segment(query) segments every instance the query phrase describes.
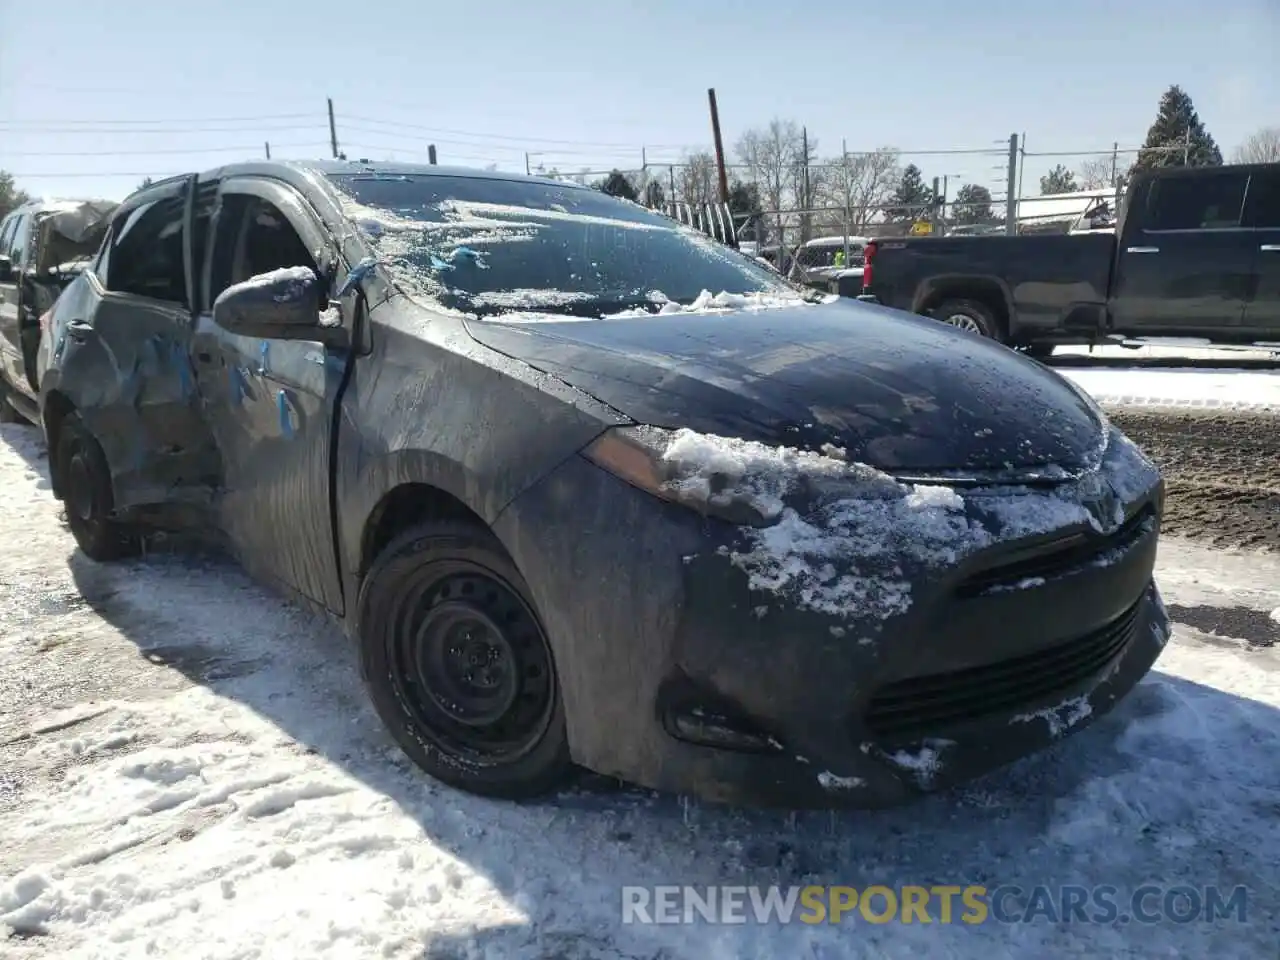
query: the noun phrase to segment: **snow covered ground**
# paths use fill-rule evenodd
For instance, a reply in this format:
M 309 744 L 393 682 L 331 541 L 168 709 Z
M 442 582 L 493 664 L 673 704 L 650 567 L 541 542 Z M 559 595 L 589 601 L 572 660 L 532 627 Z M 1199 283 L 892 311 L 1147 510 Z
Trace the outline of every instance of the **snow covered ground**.
M 1178 627 L 1155 671 L 1114 714 L 1053 750 L 947 796 L 889 812 L 797 815 L 736 812 L 601 785 L 527 807 L 480 800 L 440 787 L 408 767 L 366 704 L 350 646 L 333 626 L 280 602 L 219 559 L 164 555 L 120 566 L 95 565 L 76 553 L 48 490 L 44 456 L 34 428 L 4 425 L 0 438 L 0 885 L 0 956 L 19 958 L 522 958 L 552 960 L 831 960 L 844 957 L 1271 956 L 1280 937 L 1280 763 L 1280 557 L 1212 552 L 1190 543 L 1165 542 L 1159 561 L 1161 583 Z M 1127 893 L 1144 884 L 1249 887 L 1248 922 L 1135 925 L 1062 923 L 956 925 L 622 925 L 623 885 L 734 884 L 1112 885 Z
M 1213 410 L 1257 410 L 1280 411 L 1280 344 L 1273 350 L 1204 346 L 1198 341 L 1155 340 L 1135 349 L 1116 346 L 1101 347 L 1091 351 L 1086 347 L 1062 347 L 1055 351 L 1054 363 L 1080 358 L 1101 361 L 1098 366 L 1063 366 L 1058 371 L 1078 383 L 1102 404 Z M 1154 362 L 1187 361 L 1183 366 L 1142 366 Z M 1253 369 L 1269 362 L 1277 365 L 1270 369 Z M 1231 369 L 1233 364 L 1249 364 L 1249 369 Z

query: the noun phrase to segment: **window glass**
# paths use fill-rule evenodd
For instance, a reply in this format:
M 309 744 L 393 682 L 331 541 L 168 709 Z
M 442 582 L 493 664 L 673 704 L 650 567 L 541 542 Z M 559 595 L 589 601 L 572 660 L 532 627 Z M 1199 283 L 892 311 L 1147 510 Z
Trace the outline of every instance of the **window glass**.
M 27 250 L 30 238 L 30 228 L 32 217 L 28 214 L 22 214 L 17 217 L 15 230 L 11 238 L 8 253 L 15 270 L 25 267 L 27 259 Z
M 1246 222 L 1248 226 L 1267 229 L 1280 229 L 1280 170 L 1252 174 L 1246 207 Z
M 210 304 L 228 287 L 264 273 L 287 267 L 304 266 L 317 270 L 314 258 L 286 216 L 273 204 L 261 198 L 240 194 L 223 195 L 214 247 L 209 294 Z
M 487 315 L 526 309 L 596 316 L 633 308 L 655 311 L 668 301 L 690 304 L 703 293 L 802 295 L 771 271 L 702 234 L 644 208 L 590 189 L 538 182 L 444 175 L 369 176 L 339 175 L 330 178 L 345 196 L 345 210 L 406 290 L 447 305 Z
M 1148 221 L 1144 229 L 1153 231 L 1164 230 L 1220 229 L 1239 226 L 1247 179 L 1245 175 L 1237 173 L 1223 173 L 1213 175 L 1173 176 L 1153 181 L 1148 206 Z
M 8 252 L 12 235 L 17 225 L 18 214 L 8 216 L 0 225 L 0 255 L 8 256 Z
M 107 267 L 106 285 L 109 290 L 187 305 L 183 248 L 183 232 L 184 204 L 181 198 L 176 197 L 154 202 L 128 214 L 120 226 Z

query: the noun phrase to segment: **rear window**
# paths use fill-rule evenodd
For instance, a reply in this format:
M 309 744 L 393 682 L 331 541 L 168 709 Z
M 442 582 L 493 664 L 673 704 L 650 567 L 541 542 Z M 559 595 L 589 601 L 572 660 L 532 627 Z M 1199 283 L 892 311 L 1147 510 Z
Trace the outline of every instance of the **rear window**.
M 1173 176 L 1155 180 L 1152 184 L 1147 206 L 1147 222 L 1144 228 L 1148 231 L 1218 229 L 1239 227 L 1248 177 L 1239 173 L 1221 173 L 1209 175 Z
M 637 307 L 658 309 L 664 302 L 691 303 L 702 293 L 800 295 L 777 275 L 730 248 L 644 208 L 589 189 L 537 182 L 445 175 L 340 175 L 330 178 L 346 198 L 345 209 L 404 287 L 455 308 L 482 314 L 529 311 L 595 316 Z
M 837 265 L 838 256 L 843 256 L 844 245 L 824 245 L 809 245 L 800 249 L 797 259 L 801 266 L 807 269 L 832 267 Z M 863 255 L 863 248 L 861 244 L 851 242 L 848 247 L 849 253 L 847 267 L 860 262 Z

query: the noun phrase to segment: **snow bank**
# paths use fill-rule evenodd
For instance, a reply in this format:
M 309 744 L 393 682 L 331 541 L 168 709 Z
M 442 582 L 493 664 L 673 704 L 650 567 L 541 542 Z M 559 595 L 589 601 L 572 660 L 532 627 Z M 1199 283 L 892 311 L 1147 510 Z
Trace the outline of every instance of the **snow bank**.
M 1234 411 L 1280 411 L 1280 372 L 1261 372 L 1249 370 L 1083 368 L 1058 368 L 1057 372 L 1076 383 L 1102 405 Z
M 1158 470 L 1133 443 L 1113 428 L 1098 467 L 1046 490 L 1022 486 L 959 487 L 942 484 L 904 483 L 868 465 L 846 461 L 844 451 L 828 446 L 818 453 L 683 431 L 637 433 L 643 442 L 662 447 L 660 456 L 668 471 L 667 488 L 679 499 L 737 520 L 745 507 L 756 519 L 741 528 L 741 541 L 727 555 L 748 577 L 751 590 L 786 596 L 804 608 L 842 618 L 875 622 L 905 613 L 911 605 L 911 582 L 920 574 L 955 565 L 960 559 L 1000 542 L 1041 534 L 1084 523 L 1107 533 L 1124 521 L 1122 505 L 1152 488 L 1159 480 Z M 1107 484 L 1116 494 L 1110 514 L 1102 516 L 1088 506 Z

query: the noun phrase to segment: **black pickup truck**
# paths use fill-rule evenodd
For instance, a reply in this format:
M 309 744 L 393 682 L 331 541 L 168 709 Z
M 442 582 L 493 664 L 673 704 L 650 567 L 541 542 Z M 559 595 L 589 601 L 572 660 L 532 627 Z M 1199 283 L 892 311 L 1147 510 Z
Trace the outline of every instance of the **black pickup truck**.
M 1061 235 L 880 239 L 866 246 L 862 299 L 928 316 L 1035 353 L 1049 353 L 1055 345 L 1093 343 L 1109 338 L 1176 337 L 1240 344 L 1280 341 L 1280 164 L 1165 169 L 1134 177 L 1113 230 Z

